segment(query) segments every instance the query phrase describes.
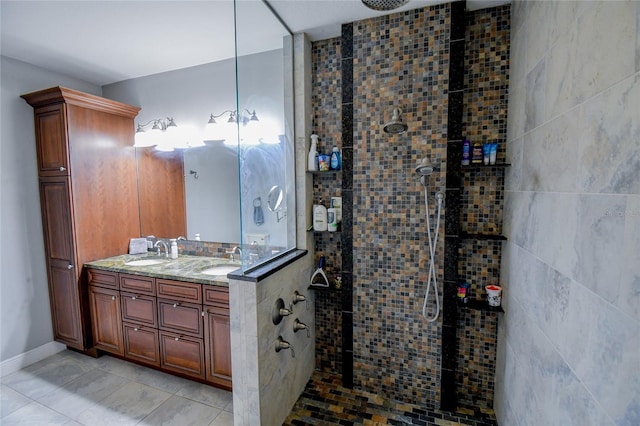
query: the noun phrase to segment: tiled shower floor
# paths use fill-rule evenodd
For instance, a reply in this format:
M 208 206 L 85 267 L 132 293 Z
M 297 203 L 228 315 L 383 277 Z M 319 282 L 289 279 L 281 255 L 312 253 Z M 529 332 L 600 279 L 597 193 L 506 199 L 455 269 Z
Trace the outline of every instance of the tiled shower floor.
M 312 425 L 432 425 L 445 426 L 464 425 L 483 426 L 496 425 L 495 418 L 492 411 L 485 412 L 466 410 L 461 410 L 454 414 L 437 410 L 427 409 L 415 405 L 388 401 L 377 395 L 341 387 L 339 377 L 316 371 L 285 422 L 285 426 Z

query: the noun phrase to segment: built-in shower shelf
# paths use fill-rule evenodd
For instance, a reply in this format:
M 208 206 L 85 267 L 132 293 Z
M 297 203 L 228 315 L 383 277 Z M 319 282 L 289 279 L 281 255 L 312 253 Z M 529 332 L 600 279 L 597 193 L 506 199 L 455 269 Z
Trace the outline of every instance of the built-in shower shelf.
M 458 302 L 458 306 L 464 309 L 485 311 L 492 312 L 500 312 L 504 313 L 504 309 L 500 306 L 494 307 L 496 306 L 490 306 L 486 300 L 478 299 L 471 299 L 466 303 Z
M 508 163 L 498 163 L 496 164 L 491 165 L 477 164 L 473 164 L 460 166 L 461 171 L 470 170 L 489 169 L 510 167 L 512 165 Z
M 463 232 L 459 235 L 461 239 L 470 239 L 483 240 L 506 241 L 507 237 L 503 235 L 497 234 L 474 233 Z
M 307 173 L 314 175 L 327 175 L 327 176 L 331 175 L 335 175 L 341 172 L 341 170 L 330 170 L 326 171 L 307 171 Z
M 325 287 L 314 285 L 309 285 L 308 289 L 317 291 L 332 292 L 340 292 L 342 288 L 337 288 L 333 285 L 328 286 L 330 287 Z

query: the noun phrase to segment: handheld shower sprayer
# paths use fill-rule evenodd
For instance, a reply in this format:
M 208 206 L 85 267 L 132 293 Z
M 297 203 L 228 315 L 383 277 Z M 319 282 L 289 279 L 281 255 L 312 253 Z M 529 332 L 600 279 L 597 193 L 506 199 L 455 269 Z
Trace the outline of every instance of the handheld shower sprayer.
M 434 172 L 434 168 L 425 157 L 415 168 L 415 172 L 420 177 L 420 181 L 424 188 L 426 225 L 429 248 L 429 266 L 427 282 L 427 286 L 423 303 L 422 314 L 428 322 L 433 322 L 438 318 L 440 311 L 440 306 L 437 283 L 437 273 L 435 265 L 435 255 L 437 246 L 441 213 L 441 209 L 444 199 L 444 193 L 438 191 L 435 196 L 437 204 L 436 212 L 436 222 L 433 234 L 431 230 L 430 219 L 428 189 L 427 178 Z M 434 290 L 436 306 L 436 310 L 433 317 L 429 317 L 426 312 L 428 299 L 432 284 Z
M 423 186 L 427 186 L 427 177 L 433 173 L 434 167 L 430 164 L 426 158 L 423 158 L 420 163 L 416 166 L 415 171 L 418 176 L 420 176 L 420 181 Z

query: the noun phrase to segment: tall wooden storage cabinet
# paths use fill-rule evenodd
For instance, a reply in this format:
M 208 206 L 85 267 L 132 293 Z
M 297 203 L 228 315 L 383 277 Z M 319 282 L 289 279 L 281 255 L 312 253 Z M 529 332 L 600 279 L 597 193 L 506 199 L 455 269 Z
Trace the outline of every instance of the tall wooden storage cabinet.
M 62 87 L 55 87 L 21 96 L 34 108 L 35 132 L 40 188 L 42 218 L 54 339 L 75 349 L 86 350 L 92 347 L 87 284 L 81 268 L 85 262 L 126 253 L 130 238 L 140 236 L 140 227 L 134 143 L 134 120 L 139 108 Z

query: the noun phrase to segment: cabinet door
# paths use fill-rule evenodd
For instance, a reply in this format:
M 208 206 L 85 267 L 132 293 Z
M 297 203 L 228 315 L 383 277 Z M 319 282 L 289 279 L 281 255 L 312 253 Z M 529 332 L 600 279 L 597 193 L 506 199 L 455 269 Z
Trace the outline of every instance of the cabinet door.
M 206 380 L 231 389 L 231 378 L 232 374 L 231 365 L 231 352 L 230 331 L 229 310 L 223 307 L 209 306 L 205 306 L 205 349 L 206 371 Z
M 120 313 L 120 299 L 118 291 L 93 286 L 89 286 L 89 297 L 94 346 L 99 349 L 120 355 L 124 354 L 122 327 L 122 323 Z
M 158 324 L 160 329 L 182 334 L 187 334 L 202 338 L 203 334 L 202 305 L 198 305 L 175 301 L 164 300 L 158 299 Z
M 35 109 L 36 144 L 39 172 L 40 176 L 54 176 L 69 175 L 68 163 L 67 136 L 65 109 L 64 104 L 57 104 Z
M 202 340 L 183 336 L 176 334 L 167 332 L 160 330 L 160 345 L 161 367 L 168 370 L 195 377 L 202 379 L 205 377 L 204 354 L 204 345 Z
M 84 341 L 83 337 L 77 269 L 75 263 L 72 228 L 72 216 L 70 204 L 69 185 L 67 178 L 40 178 L 40 191 L 45 250 L 49 272 L 48 276 L 50 301 L 54 339 L 77 349 L 84 350 Z
M 67 262 L 62 262 L 50 261 L 49 272 L 48 276 L 49 282 L 49 294 L 51 310 L 53 331 L 55 340 L 80 350 L 84 349 L 80 318 L 78 290 L 76 283 L 74 270 L 68 268 Z
M 123 327 L 124 333 L 125 357 L 131 359 L 156 366 L 160 366 L 159 346 L 158 336 L 158 330 L 150 327 L 125 323 Z

